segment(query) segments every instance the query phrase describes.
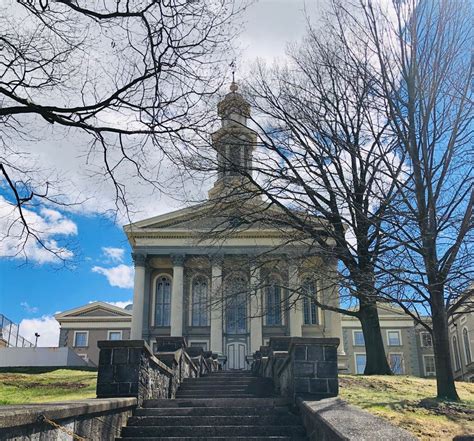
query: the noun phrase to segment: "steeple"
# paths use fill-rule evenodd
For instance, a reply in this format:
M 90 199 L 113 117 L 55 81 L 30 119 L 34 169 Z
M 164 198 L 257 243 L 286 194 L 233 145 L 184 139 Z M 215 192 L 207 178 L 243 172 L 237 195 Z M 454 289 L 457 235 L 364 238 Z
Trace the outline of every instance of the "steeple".
M 250 116 L 250 105 L 238 91 L 238 85 L 233 81 L 230 86 L 230 92 L 218 104 L 218 114 L 221 119 L 221 126 L 217 131 L 212 134 L 212 144 L 217 153 L 218 175 L 217 179 L 209 193 L 209 198 L 221 197 L 236 189 L 240 189 L 245 182 L 249 180 L 247 176 L 251 173 L 251 168 L 252 154 L 256 144 L 257 137 L 256 132 L 251 129 L 247 126 L 247 120 Z

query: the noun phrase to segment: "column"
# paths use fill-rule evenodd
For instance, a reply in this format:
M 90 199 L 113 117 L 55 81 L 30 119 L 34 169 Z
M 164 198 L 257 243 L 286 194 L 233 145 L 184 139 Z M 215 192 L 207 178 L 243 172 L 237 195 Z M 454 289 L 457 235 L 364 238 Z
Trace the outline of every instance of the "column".
M 328 272 L 326 277 L 321 282 L 323 285 L 326 298 L 325 301 L 331 306 L 340 307 L 340 301 L 338 285 L 337 260 L 334 259 L 327 262 L 326 267 Z M 342 314 L 327 310 L 323 312 L 328 319 L 329 325 L 328 327 L 329 331 L 329 337 L 336 337 L 340 339 L 340 343 L 337 350 L 339 356 L 345 356 L 341 319 L 341 315 Z M 339 357 L 339 361 L 343 360 L 343 358 Z
M 171 329 L 170 334 L 172 337 L 177 336 L 183 336 L 183 288 L 184 280 L 183 276 L 184 270 L 184 255 L 172 255 L 173 271 L 171 302 L 171 310 L 170 321 Z
M 143 322 L 144 292 L 145 290 L 145 271 L 146 257 L 144 254 L 132 253 L 135 268 L 134 283 L 134 290 L 132 314 L 131 333 L 131 340 L 142 340 Z
M 252 263 L 250 270 L 250 286 L 251 290 L 250 307 L 250 354 L 254 354 L 263 345 L 262 328 L 262 317 L 263 311 L 261 293 L 260 267 Z
M 288 294 L 290 306 L 288 312 L 289 325 L 290 337 L 301 337 L 302 335 L 303 316 L 301 295 L 298 291 L 300 287 L 299 282 L 298 269 L 296 265 L 290 263 L 288 270 L 289 291 Z
M 211 279 L 210 316 L 210 350 L 214 353 L 223 354 L 223 309 L 222 286 L 222 258 L 213 258 L 211 261 Z

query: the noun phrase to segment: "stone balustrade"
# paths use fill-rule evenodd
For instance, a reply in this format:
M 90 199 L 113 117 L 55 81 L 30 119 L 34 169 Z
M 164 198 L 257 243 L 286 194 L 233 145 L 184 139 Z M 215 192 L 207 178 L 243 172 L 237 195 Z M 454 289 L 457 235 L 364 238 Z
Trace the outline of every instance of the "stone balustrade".
M 145 399 L 174 398 L 178 388 L 185 378 L 194 378 L 220 369 L 216 354 L 200 351 L 193 351 L 194 348 L 186 348 L 186 343 L 182 337 L 157 338 L 157 351 L 154 355 L 149 346 L 142 340 L 99 341 L 98 345 L 100 350 L 97 385 L 97 398 L 124 397 L 137 397 L 139 406 Z
M 305 399 L 316 400 L 337 396 L 338 390 L 337 348 L 339 344 L 339 339 L 335 338 L 278 337 L 270 339 L 269 347 L 263 346 L 256 352 L 252 370 L 255 374 L 272 379 L 276 390 L 282 395 L 295 400 L 297 396 Z

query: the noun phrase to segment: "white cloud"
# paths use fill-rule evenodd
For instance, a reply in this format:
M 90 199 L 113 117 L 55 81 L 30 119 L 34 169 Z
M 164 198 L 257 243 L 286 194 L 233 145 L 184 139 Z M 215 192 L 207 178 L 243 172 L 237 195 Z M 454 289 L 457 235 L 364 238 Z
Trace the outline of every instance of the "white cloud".
M 28 235 L 21 220 L 17 207 L 8 202 L 4 197 L 0 196 L 0 257 L 16 258 L 21 259 L 27 257 L 30 261 L 41 264 L 57 262 L 61 259 L 71 259 L 74 255 L 73 251 L 68 248 L 68 244 L 65 240 L 78 234 L 77 225 L 71 220 L 58 211 L 43 207 L 37 212 L 31 209 L 23 207 L 23 215 L 27 222 L 31 232 L 40 237 L 44 245 L 40 245 L 33 235 Z
M 25 302 L 21 302 L 20 305 L 26 312 L 31 313 L 37 313 L 38 311 L 38 307 L 32 306 L 29 305 L 28 302 L 24 301 Z
M 102 247 L 102 251 L 105 256 L 112 262 L 123 262 L 123 259 L 125 250 L 122 248 L 106 247 Z
M 106 276 L 111 286 L 115 286 L 121 288 L 132 288 L 134 280 L 134 271 L 133 267 L 123 264 L 113 267 L 109 268 L 105 268 L 100 266 L 94 266 L 91 271 Z
M 57 347 L 59 343 L 59 324 L 53 316 L 45 315 L 39 318 L 23 319 L 20 323 L 20 335 L 21 335 L 28 340 L 33 343 L 35 342 L 35 332 L 39 332 L 40 336 L 38 340 L 38 346 L 45 347 Z

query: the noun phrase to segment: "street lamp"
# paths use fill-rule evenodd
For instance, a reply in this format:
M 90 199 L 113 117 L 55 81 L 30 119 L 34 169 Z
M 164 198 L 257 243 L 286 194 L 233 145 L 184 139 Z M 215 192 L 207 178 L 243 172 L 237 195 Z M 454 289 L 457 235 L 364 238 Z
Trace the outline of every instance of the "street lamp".
M 38 338 L 40 337 L 40 334 L 37 332 L 35 332 L 35 347 L 37 347 Z

